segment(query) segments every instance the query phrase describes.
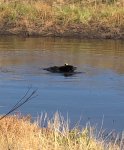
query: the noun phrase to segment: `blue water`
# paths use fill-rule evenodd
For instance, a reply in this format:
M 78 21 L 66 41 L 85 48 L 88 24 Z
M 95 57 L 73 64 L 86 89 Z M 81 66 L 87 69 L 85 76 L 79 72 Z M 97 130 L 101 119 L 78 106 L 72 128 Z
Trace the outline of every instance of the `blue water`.
M 123 59 L 124 61 L 124 42 L 120 41 L 79 40 L 55 39 L 30 38 L 24 39 L 14 37 L 12 38 L 5 38 L 1 39 L 0 44 L 0 113 L 3 114 L 10 110 L 13 105 L 22 97 L 31 85 L 33 89 L 38 89 L 36 97 L 24 105 L 18 110 L 23 114 L 31 114 L 34 118 L 39 114 L 46 112 L 51 116 L 58 110 L 65 118 L 69 115 L 71 127 L 75 124 L 80 120 L 80 124 L 86 125 L 85 124 L 90 121 L 91 125 L 100 126 L 104 121 L 103 128 L 110 130 L 115 129 L 118 131 L 122 131 L 124 128 L 124 65 Z M 72 76 L 66 77 L 61 74 L 56 74 L 50 73 L 42 69 L 45 67 L 64 64 L 66 62 L 76 65 L 78 71 L 83 73 L 75 74 Z

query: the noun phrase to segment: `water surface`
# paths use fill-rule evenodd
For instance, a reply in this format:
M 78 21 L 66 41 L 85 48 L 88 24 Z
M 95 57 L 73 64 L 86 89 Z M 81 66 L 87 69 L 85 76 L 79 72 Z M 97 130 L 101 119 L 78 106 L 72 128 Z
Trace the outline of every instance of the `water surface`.
M 119 131 L 124 130 L 124 60 L 124 41 L 102 40 L 88 40 L 70 39 L 48 38 L 28 38 L 6 37 L 1 37 L 0 40 L 0 113 L 2 114 L 7 112 L 24 94 L 29 86 L 31 85 L 35 88 L 38 88 L 37 97 L 28 103 L 23 106 L 20 110 L 23 114 L 30 114 L 34 117 L 43 112 L 46 112 L 50 115 L 54 114 L 54 112 L 58 111 L 66 117 L 68 113 L 72 125 L 81 119 L 81 123 L 84 124 L 89 121 L 94 125 L 99 124 L 100 127 L 103 117 L 104 119 L 104 128 L 109 129 L 115 129 Z M 72 64 L 78 68 L 77 71 L 82 72 L 82 73 L 67 77 L 60 74 L 55 74 L 47 72 L 43 68 L 56 65 L 62 65 L 65 63 Z

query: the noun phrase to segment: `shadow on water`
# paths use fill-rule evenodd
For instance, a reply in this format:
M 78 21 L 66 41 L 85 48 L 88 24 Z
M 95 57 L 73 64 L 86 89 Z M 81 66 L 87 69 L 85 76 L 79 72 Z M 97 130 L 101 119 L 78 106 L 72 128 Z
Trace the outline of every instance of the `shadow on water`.
M 74 76 L 75 75 L 83 73 L 84 72 L 75 72 L 71 73 L 63 73 L 62 75 L 66 77 Z
M 58 73 L 54 73 L 50 72 L 46 74 L 52 75 L 56 75 L 55 76 L 57 75 L 67 77 L 75 76 L 76 75 L 86 73 L 84 72 L 70 72 L 72 73 L 68 72 Z

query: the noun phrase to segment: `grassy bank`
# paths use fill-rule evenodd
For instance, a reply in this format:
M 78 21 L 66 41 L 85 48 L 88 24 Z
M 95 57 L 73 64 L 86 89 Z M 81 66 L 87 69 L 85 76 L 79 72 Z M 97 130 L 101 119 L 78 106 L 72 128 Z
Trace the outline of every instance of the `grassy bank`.
M 0 0 L 0 34 L 5 34 L 26 35 L 55 36 L 66 36 L 88 38 L 119 38 L 124 39 L 124 4 L 123 0 L 88 0 L 90 1 L 84 0 L 72 0 L 74 1 L 68 0 L 27 0 Z
M 29 116 L 25 117 L 19 116 L 10 116 L 5 118 L 1 120 L 0 125 L 0 149 L 3 150 L 122 150 L 124 145 L 121 141 L 118 145 L 117 140 L 116 138 L 115 141 L 107 141 L 107 137 L 103 139 L 102 135 L 102 131 L 100 132 L 95 132 L 97 131 L 93 128 L 89 127 L 88 126 L 80 130 L 76 127 L 73 129 L 69 130 L 69 123 L 65 122 L 63 118 L 57 114 L 55 114 L 55 115 L 52 119 L 48 119 L 45 115 L 43 118 L 38 118 L 38 120 L 34 122 L 31 123 L 30 117 Z M 46 123 L 46 127 L 45 128 L 41 127 L 44 126 L 44 122 Z M 39 122 L 41 123 L 39 126 Z

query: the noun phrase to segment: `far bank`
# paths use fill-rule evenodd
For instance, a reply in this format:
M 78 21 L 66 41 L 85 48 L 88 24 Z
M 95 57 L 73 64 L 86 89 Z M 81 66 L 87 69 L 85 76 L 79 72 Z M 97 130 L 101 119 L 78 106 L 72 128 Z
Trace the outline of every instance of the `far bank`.
M 11 35 L 34 36 L 44 36 L 67 37 L 87 38 L 110 39 L 124 39 L 124 6 L 122 0 L 114 1 L 114 2 L 110 0 L 105 2 L 93 1 L 76 1 L 70 2 L 72 1 L 63 0 L 41 1 L 40 0 L 36 1 L 29 0 L 29 1 L 24 0 L 22 1 L 18 0 L 14 0 L 3 2 L 5 1 L 0 0 L 0 35 Z

